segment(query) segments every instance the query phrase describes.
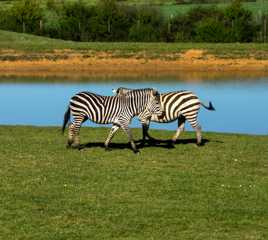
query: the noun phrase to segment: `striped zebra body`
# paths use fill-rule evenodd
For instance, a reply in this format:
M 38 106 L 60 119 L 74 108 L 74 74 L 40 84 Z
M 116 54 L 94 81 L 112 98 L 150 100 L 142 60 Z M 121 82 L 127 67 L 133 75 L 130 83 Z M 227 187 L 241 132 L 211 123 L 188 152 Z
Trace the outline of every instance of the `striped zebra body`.
M 152 115 L 151 120 L 151 121 L 155 122 L 164 123 L 172 122 L 178 119 L 179 116 L 182 115 L 187 118 L 187 119 L 193 127 L 197 125 L 197 115 L 200 108 L 200 101 L 198 97 L 190 91 L 177 91 L 175 92 L 164 93 L 160 95 L 160 100 L 165 113 L 164 117 L 160 119 L 156 115 Z
M 132 91 L 122 96 L 103 96 L 89 92 L 81 92 L 72 97 L 67 111 L 66 111 L 62 130 L 64 131 L 66 125 L 69 120 L 71 115 L 73 116 L 73 122 L 69 125 L 68 146 L 77 147 L 80 145 L 79 132 L 82 123 L 88 119 L 99 124 L 108 124 L 112 122 L 113 126 L 105 142 L 105 147 L 108 148 L 108 145 L 117 130 L 121 128 L 126 132 L 130 140 L 133 151 L 137 152 L 129 127 L 128 127 L 131 120 L 135 115 L 139 115 L 141 112 L 145 114 L 146 118 L 150 118 L 152 114 L 162 115 L 162 111 L 160 103 L 160 96 L 158 92 L 152 89 L 141 89 L 136 91 Z
M 175 134 L 172 139 L 173 143 L 177 140 L 181 132 L 184 131 L 185 121 L 187 120 L 196 132 L 197 140 L 197 144 L 200 145 L 202 141 L 201 127 L 198 121 L 198 113 L 201 106 L 202 106 L 209 110 L 215 110 L 210 101 L 209 106 L 204 105 L 194 93 L 190 91 L 183 90 L 181 91 L 177 91 L 166 93 L 160 94 L 160 101 L 162 106 L 165 113 L 163 117 L 161 118 L 153 114 L 150 120 L 142 118 L 139 114 L 139 118 L 142 123 L 143 129 L 143 140 L 147 139 L 145 138 L 153 139 L 148 133 L 150 121 L 161 123 L 165 123 L 172 122 L 178 120 L 178 127 Z M 119 88 L 116 92 L 119 96 L 127 93 L 133 90 L 126 88 Z
M 111 96 L 102 96 L 94 93 L 86 92 L 80 92 L 71 98 L 70 103 L 71 112 L 74 118 L 80 118 L 78 117 L 89 119 L 94 122 L 100 124 L 107 124 L 115 122 L 117 117 L 122 110 L 120 107 L 122 99 L 115 97 Z

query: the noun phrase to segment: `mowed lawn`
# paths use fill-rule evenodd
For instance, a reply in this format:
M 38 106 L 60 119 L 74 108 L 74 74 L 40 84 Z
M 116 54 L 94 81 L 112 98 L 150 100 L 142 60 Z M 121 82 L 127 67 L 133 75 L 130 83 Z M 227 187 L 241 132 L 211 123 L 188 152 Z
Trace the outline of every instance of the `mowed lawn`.
M 0 126 L 0 239 L 147 239 L 244 239 L 268 239 L 268 136 L 256 136 L 232 134 L 204 133 L 205 145 L 198 148 L 194 142 L 195 136 L 193 132 L 184 133 L 180 141 L 172 148 L 165 142 L 154 146 L 146 145 L 140 148 L 140 154 L 133 154 L 128 145 L 126 137 L 121 132 L 113 140 L 112 151 L 104 151 L 103 143 L 108 133 L 108 128 L 89 128 L 84 126 L 81 130 L 81 142 L 85 144 L 82 150 L 65 149 L 66 135 L 62 136 L 59 128 L 49 127 Z M 174 132 L 156 130 L 151 132 L 155 137 L 165 139 L 170 138 Z M 135 139 L 140 139 L 140 129 L 134 129 Z

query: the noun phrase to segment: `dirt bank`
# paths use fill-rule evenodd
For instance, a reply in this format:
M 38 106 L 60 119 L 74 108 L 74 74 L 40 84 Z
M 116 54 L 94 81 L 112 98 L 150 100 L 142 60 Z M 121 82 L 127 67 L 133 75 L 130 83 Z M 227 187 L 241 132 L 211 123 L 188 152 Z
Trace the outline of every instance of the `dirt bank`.
M 167 55 L 158 59 L 142 58 L 133 57 L 127 58 L 115 56 L 111 54 L 105 53 L 89 54 L 69 52 L 66 50 L 64 51 L 55 51 L 52 53 L 36 53 L 32 55 L 10 51 L 1 51 L 0 58 L 0 76 L 18 76 L 41 77 L 48 77 L 53 76 L 75 78 L 85 77 L 94 78 L 106 78 L 127 77 L 131 78 L 144 77 L 158 77 L 163 76 L 179 78 L 191 78 L 196 75 L 196 79 L 204 77 L 207 78 L 211 77 L 213 78 L 223 74 L 228 75 L 255 76 L 268 76 L 268 60 L 258 60 L 253 58 L 231 59 L 223 59 L 207 54 L 202 50 L 190 50 L 182 54 L 178 54 L 176 57 Z

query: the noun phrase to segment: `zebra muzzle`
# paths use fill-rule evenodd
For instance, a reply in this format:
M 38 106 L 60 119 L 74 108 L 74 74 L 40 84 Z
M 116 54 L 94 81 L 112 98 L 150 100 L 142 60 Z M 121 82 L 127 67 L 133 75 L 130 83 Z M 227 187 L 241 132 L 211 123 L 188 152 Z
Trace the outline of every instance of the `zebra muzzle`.
M 161 119 L 164 118 L 165 114 L 165 111 L 162 111 L 162 114 L 161 114 L 157 116 L 159 118 L 157 119 Z

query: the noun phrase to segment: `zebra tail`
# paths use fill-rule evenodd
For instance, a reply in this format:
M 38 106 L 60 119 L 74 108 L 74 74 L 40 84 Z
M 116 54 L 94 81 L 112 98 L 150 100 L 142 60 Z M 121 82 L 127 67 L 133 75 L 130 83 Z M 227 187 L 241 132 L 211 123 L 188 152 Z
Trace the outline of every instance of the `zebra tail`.
M 216 110 L 212 104 L 213 103 L 209 102 L 209 106 L 207 106 L 201 102 L 201 105 L 208 110 L 213 111 L 215 111 Z
M 64 115 L 64 119 L 62 127 L 62 134 L 63 134 L 67 123 L 69 122 L 70 118 L 70 108 L 69 106 Z

